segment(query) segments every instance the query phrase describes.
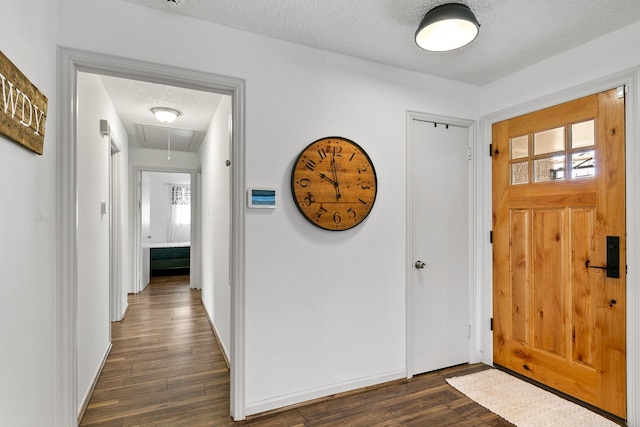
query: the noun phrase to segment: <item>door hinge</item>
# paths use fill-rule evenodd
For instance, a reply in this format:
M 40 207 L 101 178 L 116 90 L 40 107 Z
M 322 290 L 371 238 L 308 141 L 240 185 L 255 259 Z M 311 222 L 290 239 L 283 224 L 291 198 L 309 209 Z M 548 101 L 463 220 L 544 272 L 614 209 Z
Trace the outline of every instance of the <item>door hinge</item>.
M 493 154 L 492 145 L 493 144 L 489 144 L 489 155 L 491 158 Z
M 472 160 L 472 151 L 471 147 L 468 147 L 468 160 Z
M 493 331 L 494 329 L 494 319 L 492 318 L 490 318 L 490 330 Z
M 490 237 L 489 241 L 490 239 L 490 244 L 494 243 L 493 242 L 493 231 L 490 231 Z

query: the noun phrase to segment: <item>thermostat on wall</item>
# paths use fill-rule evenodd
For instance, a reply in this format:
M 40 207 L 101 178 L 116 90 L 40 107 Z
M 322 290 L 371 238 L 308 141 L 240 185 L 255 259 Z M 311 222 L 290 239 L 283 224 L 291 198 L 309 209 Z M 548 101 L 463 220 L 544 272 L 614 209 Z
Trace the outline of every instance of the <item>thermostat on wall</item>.
M 276 208 L 276 188 L 249 188 L 247 191 L 247 200 L 249 208 Z

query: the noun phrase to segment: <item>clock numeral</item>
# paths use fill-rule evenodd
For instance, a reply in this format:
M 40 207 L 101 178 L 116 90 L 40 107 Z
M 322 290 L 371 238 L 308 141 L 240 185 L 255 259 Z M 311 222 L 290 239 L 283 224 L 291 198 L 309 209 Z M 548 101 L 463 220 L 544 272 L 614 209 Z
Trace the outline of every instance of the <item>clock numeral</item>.
M 363 204 L 363 205 L 368 206 L 368 203 L 365 201 L 361 199 L 358 200 Z
M 352 220 L 356 220 L 357 216 L 356 210 L 355 212 L 352 208 L 349 208 L 347 211 L 348 215 L 350 216 Z
M 321 206 L 316 215 L 317 215 L 317 219 L 319 220 L 323 214 L 328 212 L 325 208 Z
M 362 168 L 358 168 L 358 172 L 359 174 L 362 173 L 366 172 L 368 170 L 368 166 L 366 165 L 365 164 Z
M 310 159 L 307 159 L 305 162 L 305 167 L 310 170 L 313 171 L 314 171 L 316 166 L 316 162 Z
M 342 219 L 339 212 L 335 212 L 333 216 L 333 220 L 336 225 L 340 224 L 342 220 Z
M 311 206 L 316 201 L 315 196 L 314 196 L 310 193 L 304 198 L 304 202 L 306 206 Z
M 355 152 L 353 153 L 352 154 L 349 159 L 349 161 L 352 161 L 356 153 Z
M 342 157 L 341 153 L 342 151 L 342 146 L 334 146 L 333 149 L 333 155 L 336 157 Z
M 321 149 L 317 150 L 318 153 L 321 161 L 327 157 L 327 155 L 324 148 L 320 148 Z
M 369 182 L 362 182 L 360 186 L 363 190 L 367 190 L 371 188 L 373 184 Z
M 301 179 L 298 183 L 301 187 L 305 188 L 310 186 L 311 185 L 311 181 L 309 179 L 305 178 L 303 179 Z

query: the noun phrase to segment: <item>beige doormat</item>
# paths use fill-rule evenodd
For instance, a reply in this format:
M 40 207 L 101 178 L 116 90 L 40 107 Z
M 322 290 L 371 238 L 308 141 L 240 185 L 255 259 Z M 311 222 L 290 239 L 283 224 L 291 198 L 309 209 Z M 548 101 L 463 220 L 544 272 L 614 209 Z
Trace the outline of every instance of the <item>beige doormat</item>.
M 448 383 L 477 403 L 519 427 L 539 427 L 559 426 L 563 427 L 580 426 L 608 426 L 617 427 L 617 424 L 589 410 L 506 373 L 495 369 L 490 369 L 468 375 L 447 379 Z

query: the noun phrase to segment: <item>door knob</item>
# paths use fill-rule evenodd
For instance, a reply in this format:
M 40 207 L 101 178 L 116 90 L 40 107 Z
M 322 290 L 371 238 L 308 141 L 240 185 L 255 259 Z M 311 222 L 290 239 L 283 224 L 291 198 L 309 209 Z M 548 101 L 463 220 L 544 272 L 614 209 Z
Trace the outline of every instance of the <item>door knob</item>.
M 425 268 L 426 264 L 423 262 L 419 260 L 417 262 L 416 260 L 415 267 L 417 269 L 421 269 Z

